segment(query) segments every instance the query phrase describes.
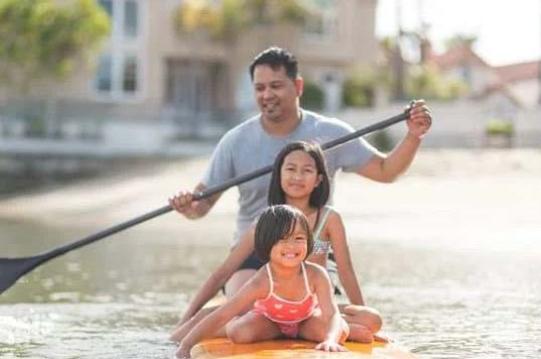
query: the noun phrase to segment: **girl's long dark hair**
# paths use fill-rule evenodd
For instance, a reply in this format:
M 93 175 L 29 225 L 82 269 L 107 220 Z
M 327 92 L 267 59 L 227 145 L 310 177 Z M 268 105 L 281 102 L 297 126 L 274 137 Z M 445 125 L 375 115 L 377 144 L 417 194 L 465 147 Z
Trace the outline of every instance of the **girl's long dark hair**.
M 317 143 L 310 143 L 303 141 L 297 141 L 289 144 L 284 147 L 277 156 L 274 163 L 273 168 L 268 195 L 268 205 L 286 204 L 285 195 L 281 185 L 281 168 L 287 155 L 292 152 L 299 150 L 305 152 L 313 158 L 316 166 L 317 174 L 321 176 L 321 181 L 318 186 L 314 188 L 309 199 L 309 206 L 316 208 L 322 208 L 328 201 L 330 193 L 330 182 L 326 165 L 322 149 Z
M 307 253 L 305 259 L 310 255 L 313 249 L 313 235 L 305 215 L 299 210 L 289 205 L 274 205 L 266 208 L 259 218 L 255 231 L 255 241 L 254 245 L 256 254 L 261 261 L 265 262 L 269 261 L 272 248 L 278 241 L 287 237 L 292 234 L 298 222 L 307 234 Z

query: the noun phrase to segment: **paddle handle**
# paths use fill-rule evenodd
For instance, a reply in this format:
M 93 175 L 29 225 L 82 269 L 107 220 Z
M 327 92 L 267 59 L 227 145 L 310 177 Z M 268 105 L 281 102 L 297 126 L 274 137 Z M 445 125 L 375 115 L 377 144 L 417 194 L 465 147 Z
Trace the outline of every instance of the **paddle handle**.
M 341 137 L 327 142 L 321 145 L 322 150 L 327 150 L 336 147 L 353 139 L 381 129 L 383 129 L 399 122 L 406 120 L 409 116 L 409 108 L 402 113 L 374 124 L 363 128 Z M 232 187 L 246 182 L 271 172 L 272 172 L 273 165 L 268 165 L 268 166 L 241 176 L 232 179 L 223 183 L 223 184 L 213 187 L 201 192 L 194 194 L 193 200 L 198 200 L 206 198 L 218 193 L 220 193 Z
M 84 246 L 103 238 L 114 234 L 151 219 L 171 211 L 173 208 L 169 205 L 167 205 L 127 221 L 103 230 L 77 241 L 52 250 L 43 254 L 48 260 L 80 247 Z M 396 123 L 406 120 L 409 116 L 409 107 L 403 113 L 358 130 L 339 138 L 332 140 L 321 145 L 324 150 L 327 150 L 336 147 L 353 139 L 390 126 Z M 272 171 L 272 164 L 247 174 L 236 177 L 219 185 L 193 195 L 193 200 L 200 200 L 222 192 L 230 188 L 246 182 L 269 173 Z

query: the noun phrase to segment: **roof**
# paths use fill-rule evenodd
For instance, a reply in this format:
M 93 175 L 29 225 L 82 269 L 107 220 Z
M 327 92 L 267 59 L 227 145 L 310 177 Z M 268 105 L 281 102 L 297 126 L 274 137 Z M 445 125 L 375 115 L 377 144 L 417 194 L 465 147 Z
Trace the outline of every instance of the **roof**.
M 509 83 L 528 80 L 534 79 L 538 79 L 541 75 L 539 66 L 541 61 L 529 61 L 531 62 L 526 62 L 494 67 L 494 71 L 497 73 L 501 80 L 505 83 Z
M 471 65 L 475 65 L 488 68 L 492 67 L 488 64 L 472 50 L 470 46 L 464 45 L 460 45 L 452 48 L 440 55 L 432 53 L 428 61 L 435 64 L 439 68 L 443 70 L 447 70 L 456 67 L 460 66 L 466 63 Z

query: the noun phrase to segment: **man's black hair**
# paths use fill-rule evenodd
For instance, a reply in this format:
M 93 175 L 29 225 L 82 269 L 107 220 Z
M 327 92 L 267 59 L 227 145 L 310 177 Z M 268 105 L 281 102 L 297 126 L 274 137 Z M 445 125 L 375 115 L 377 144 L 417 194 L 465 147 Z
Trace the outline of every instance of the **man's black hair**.
M 265 65 L 270 66 L 274 71 L 279 70 L 282 66 L 285 70 L 286 74 L 290 79 L 295 80 L 298 75 L 298 64 L 297 60 L 293 54 L 286 50 L 278 47 L 273 46 L 263 51 L 256 56 L 252 62 L 249 68 L 250 75 L 252 80 L 254 79 L 254 75 L 255 67 L 259 65 Z

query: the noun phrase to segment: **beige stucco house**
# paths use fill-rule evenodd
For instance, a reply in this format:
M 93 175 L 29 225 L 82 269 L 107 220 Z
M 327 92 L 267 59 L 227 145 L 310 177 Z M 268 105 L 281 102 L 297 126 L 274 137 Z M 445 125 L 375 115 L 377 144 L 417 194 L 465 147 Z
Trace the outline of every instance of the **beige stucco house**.
M 33 98 L 55 98 L 53 115 L 62 118 L 78 118 L 82 121 L 98 118 L 104 121 L 129 121 L 134 122 L 169 121 L 191 131 L 200 124 L 226 122 L 230 125 L 241 120 L 243 116 L 255 110 L 247 67 L 256 54 L 271 44 L 289 48 L 299 59 L 302 74 L 322 86 L 326 94 L 326 108 L 333 111 L 340 106 L 341 86 L 348 69 L 356 65 L 370 65 L 375 62 L 377 43 L 375 36 L 375 22 L 376 0 L 301 0 L 319 14 L 308 25 L 301 27 L 286 24 L 278 26 L 257 26 L 244 32 L 233 42 L 216 41 L 201 33 L 179 34 L 175 27 L 174 16 L 183 0 L 97 0 L 111 17 L 112 31 L 92 66 L 82 66 L 65 81 L 51 81 L 34 85 Z

